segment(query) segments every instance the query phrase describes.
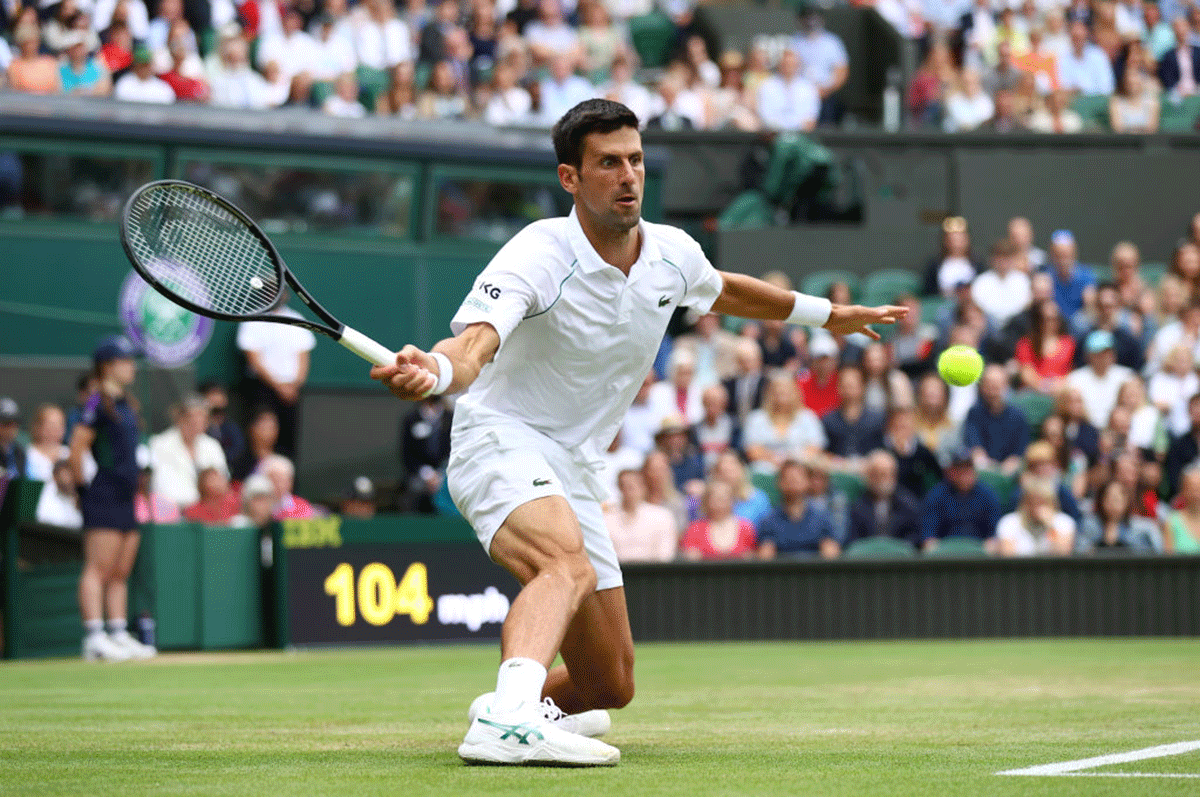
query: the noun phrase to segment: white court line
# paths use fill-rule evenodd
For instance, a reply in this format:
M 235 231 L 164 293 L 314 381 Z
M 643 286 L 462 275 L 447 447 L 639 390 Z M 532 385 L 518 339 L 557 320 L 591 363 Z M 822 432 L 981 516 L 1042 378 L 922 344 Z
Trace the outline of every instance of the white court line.
M 1088 772 L 1071 772 L 1062 774 L 1063 777 L 1111 777 L 1142 778 L 1176 778 L 1191 779 L 1200 778 L 1200 774 L 1180 773 L 1160 773 L 1118 772 L 1110 773 Z
M 1059 776 L 1078 773 L 1079 770 L 1091 769 L 1104 766 L 1182 754 L 1200 749 L 1200 741 L 1190 741 L 1157 746 L 1129 752 L 1035 766 L 1026 768 L 1002 771 L 997 775 L 1030 776 Z M 1138 776 L 1128 773 L 1124 775 L 1113 773 L 1114 776 Z

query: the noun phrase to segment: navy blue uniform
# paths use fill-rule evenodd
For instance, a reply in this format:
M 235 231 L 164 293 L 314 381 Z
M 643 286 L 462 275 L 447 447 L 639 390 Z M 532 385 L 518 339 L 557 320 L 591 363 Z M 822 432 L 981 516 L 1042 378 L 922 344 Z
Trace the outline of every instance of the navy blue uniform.
M 140 434 L 136 415 L 124 397 L 112 402 L 103 401 L 98 392 L 90 397 L 80 417 L 80 423 L 92 429 L 96 433 L 91 450 L 98 467 L 96 476 L 82 493 L 81 508 L 85 528 L 105 528 L 136 532 L 138 526 L 135 516 L 134 505 L 139 473 L 136 456 Z

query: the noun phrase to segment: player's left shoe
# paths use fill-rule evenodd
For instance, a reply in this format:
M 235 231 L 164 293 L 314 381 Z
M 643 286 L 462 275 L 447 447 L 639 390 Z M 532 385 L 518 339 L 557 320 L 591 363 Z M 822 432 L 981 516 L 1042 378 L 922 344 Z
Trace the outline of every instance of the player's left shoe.
M 157 655 L 157 649 L 153 646 L 147 645 L 132 637 L 126 629 L 108 635 L 111 641 L 128 652 L 130 658 L 138 660 L 147 660 L 153 658 Z
M 608 711 L 601 709 L 590 710 L 574 714 L 566 714 L 555 704 L 551 698 L 547 697 L 539 704 L 539 708 L 546 720 L 566 731 L 580 735 L 595 738 L 602 736 L 611 729 L 611 719 Z M 472 724 L 479 715 L 489 713 L 495 693 L 491 692 L 479 696 L 471 704 L 468 711 L 468 721 Z
M 490 711 L 479 714 L 471 724 L 457 753 L 467 764 L 566 766 L 614 766 L 620 761 L 620 753 L 618 749 L 599 740 L 568 732 L 547 720 L 543 713 L 544 703 L 524 703 L 512 710 L 503 712 Z

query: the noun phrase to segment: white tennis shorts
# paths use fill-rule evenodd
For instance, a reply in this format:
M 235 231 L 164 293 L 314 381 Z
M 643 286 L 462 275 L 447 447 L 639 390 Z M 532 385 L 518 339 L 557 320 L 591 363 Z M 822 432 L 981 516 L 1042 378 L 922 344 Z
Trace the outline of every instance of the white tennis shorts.
M 486 422 L 463 423 L 457 418 L 452 431 L 451 452 L 446 473 L 449 493 L 459 510 L 474 529 L 480 542 L 490 555 L 491 540 L 514 509 L 532 500 L 553 495 L 565 497 L 575 514 L 581 528 L 585 550 L 597 576 L 597 591 L 622 586 L 623 580 L 615 551 L 604 521 L 599 498 L 605 489 L 589 469 L 565 448 L 549 438 L 521 423 L 490 418 Z

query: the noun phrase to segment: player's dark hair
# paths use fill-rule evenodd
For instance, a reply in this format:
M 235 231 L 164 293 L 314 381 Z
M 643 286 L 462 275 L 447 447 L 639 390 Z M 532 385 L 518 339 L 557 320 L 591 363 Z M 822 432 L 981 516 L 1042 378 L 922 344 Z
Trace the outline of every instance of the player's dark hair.
M 582 162 L 583 141 L 588 134 L 596 133 L 604 134 L 627 127 L 638 128 L 639 122 L 635 113 L 623 104 L 603 99 L 590 99 L 579 103 L 565 113 L 554 126 L 551 132 L 552 140 L 558 163 L 580 167 Z

